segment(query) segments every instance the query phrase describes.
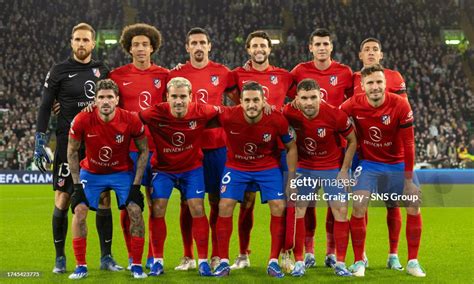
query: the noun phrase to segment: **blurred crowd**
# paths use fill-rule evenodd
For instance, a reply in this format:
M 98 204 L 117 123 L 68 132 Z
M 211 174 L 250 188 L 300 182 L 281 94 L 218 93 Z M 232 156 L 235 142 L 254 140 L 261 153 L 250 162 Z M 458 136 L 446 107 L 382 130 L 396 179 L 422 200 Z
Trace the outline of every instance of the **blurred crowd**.
M 149 23 L 160 29 L 164 39 L 162 47 L 154 56 L 154 62 L 169 69 L 187 60 L 184 44 L 186 32 L 192 27 L 199 26 L 209 30 L 212 42 L 211 59 L 233 68 L 244 64 L 248 58 L 244 45 L 247 34 L 257 29 L 283 30 L 282 36 L 283 43 L 274 47 L 270 60 L 272 64 L 290 70 L 301 61 L 311 60 L 311 55 L 308 51 L 308 35 L 317 27 L 326 27 L 334 33 L 333 59 L 350 66 L 355 72 L 363 66 L 358 58 L 359 44 L 365 37 L 376 37 L 382 41 L 384 56 L 382 63 L 385 67 L 397 70 L 404 76 L 410 101 L 415 115 L 416 164 L 420 167 L 440 167 L 447 168 L 472 167 L 474 156 L 474 138 L 472 130 L 474 98 L 462 65 L 463 56 L 472 56 L 472 47 L 463 55 L 454 47 L 445 46 L 440 37 L 440 29 L 445 28 L 459 28 L 460 10 L 460 1 L 360 0 L 329 0 L 311 1 L 255 0 L 251 1 L 213 0 L 204 1 L 176 0 L 146 1 L 135 0 L 123 1 L 119 0 L 107 1 L 90 0 L 77 3 L 64 0 L 25 0 L 21 1 L 2 1 L 0 28 L 4 35 L 0 40 L 4 49 L 0 56 L 0 169 L 31 169 L 36 118 L 41 95 L 42 83 L 50 67 L 70 54 L 69 41 L 71 28 L 80 21 L 88 22 L 98 29 L 121 29 L 130 13 L 136 13 L 134 21 Z M 118 45 L 97 49 L 95 57 L 105 61 L 112 69 L 131 61 Z M 54 148 L 54 140 L 49 146 Z M 467 11 L 474 8 L 468 5 Z M 51 129 L 55 126 L 53 118 Z

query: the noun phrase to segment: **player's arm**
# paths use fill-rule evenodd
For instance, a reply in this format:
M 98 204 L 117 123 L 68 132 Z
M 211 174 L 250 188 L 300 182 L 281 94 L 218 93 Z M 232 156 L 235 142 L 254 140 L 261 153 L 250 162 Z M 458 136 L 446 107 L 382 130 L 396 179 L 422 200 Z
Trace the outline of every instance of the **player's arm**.
M 135 178 L 133 184 L 136 185 L 140 185 L 146 166 L 148 159 L 149 151 L 148 144 L 146 136 L 142 137 L 144 138 L 138 139 L 140 138 L 134 139 L 134 141 L 136 146 L 138 150 L 138 155 L 136 171 Z
M 240 103 L 240 92 L 238 88 L 239 87 L 235 87 L 235 88 L 227 90 L 226 90 L 225 94 L 230 101 L 235 105 L 241 104 Z
M 79 163 L 79 150 L 81 145 L 81 141 L 76 140 L 72 135 L 69 135 L 67 151 L 67 158 L 72 179 L 74 184 L 78 184 L 80 183 L 79 172 L 80 168 Z
M 337 178 L 340 179 L 349 179 L 349 175 L 348 172 L 351 166 L 352 160 L 357 148 L 357 140 L 354 129 L 350 131 L 350 132 L 345 138 L 347 142 L 347 147 L 345 153 L 343 162 L 339 173 Z
M 40 105 L 38 112 L 35 139 L 34 163 L 42 173 L 46 172 L 46 169 L 44 165 L 45 162 L 50 164 L 52 161 L 45 149 L 47 143 L 46 138 L 46 131 L 49 123 L 51 112 L 52 106 L 56 97 L 58 88 L 57 87 L 57 81 L 53 79 L 54 73 L 54 68 L 48 74 L 46 78 L 42 92 L 42 97 Z

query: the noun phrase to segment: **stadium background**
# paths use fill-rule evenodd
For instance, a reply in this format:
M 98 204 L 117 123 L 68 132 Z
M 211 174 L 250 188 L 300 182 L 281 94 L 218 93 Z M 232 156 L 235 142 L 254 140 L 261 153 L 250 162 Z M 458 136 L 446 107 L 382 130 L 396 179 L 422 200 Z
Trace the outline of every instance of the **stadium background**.
M 270 63 L 290 70 L 300 62 L 312 59 L 307 49 L 308 36 L 315 27 L 326 27 L 334 33 L 333 59 L 348 65 L 355 71 L 360 70 L 361 64 L 358 58 L 359 44 L 365 37 L 373 36 L 382 40 L 384 56 L 383 65 L 399 71 L 405 78 L 409 98 L 415 114 L 417 166 L 425 168 L 472 168 L 474 161 L 473 113 L 474 107 L 474 48 L 468 43 L 474 41 L 474 1 L 462 0 L 434 1 L 376 0 L 269 1 L 265 0 L 233 1 L 227 0 L 193 1 L 189 0 L 165 1 L 114 0 L 106 1 L 27 0 L 5 1 L 1 1 L 0 75 L 0 173 L 10 170 L 35 170 L 32 160 L 36 119 L 43 81 L 50 67 L 70 54 L 69 40 L 71 28 L 80 21 L 89 22 L 98 32 L 98 43 L 94 57 L 105 61 L 111 69 L 130 62 L 118 44 L 105 44 L 105 39 L 117 39 L 124 25 L 140 22 L 152 24 L 162 31 L 164 43 L 153 59 L 155 63 L 164 67 L 171 68 L 187 60 L 184 45 L 186 32 L 192 27 L 201 26 L 210 32 L 212 43 L 211 59 L 233 68 L 242 65 L 247 59 L 244 43 L 247 34 L 258 29 L 268 30 L 280 43 L 273 48 Z M 53 258 L 49 221 L 53 195 L 49 186 L 7 186 L 8 181 L 2 177 L 0 181 L 0 233 L 3 242 L 8 244 L 7 254 L 1 253 L 0 273 L 14 269 L 21 271 L 34 269 L 48 275 Z M 473 239 L 473 208 L 456 209 L 428 208 L 424 222 L 429 225 L 424 232 L 421 255 L 423 264 L 429 257 L 446 259 L 462 257 L 458 264 L 469 263 L 473 257 L 473 246 L 466 240 Z M 167 271 L 173 275 L 171 266 L 177 263 L 181 250 L 178 232 L 171 232 L 166 243 L 169 256 Z M 385 238 L 384 211 L 377 208 L 371 211 L 372 229 L 369 224 L 369 239 L 379 233 Z M 94 221 L 90 221 L 88 259 L 92 262 L 97 253 L 97 245 Z M 260 236 L 268 235 L 267 220 L 263 217 L 255 226 L 252 242 L 258 245 Z M 114 250 L 123 264 L 123 243 L 117 220 L 115 220 Z M 32 255 L 39 248 L 37 264 L 30 265 L 20 261 L 29 259 L 23 255 L 25 248 L 32 249 L 26 253 Z M 447 281 L 455 275 L 456 269 L 439 273 L 434 280 Z M 446 264 L 440 260 L 427 266 L 429 275 Z M 177 210 L 171 210 L 167 218 L 172 229 L 177 222 Z M 385 260 L 385 239 L 380 243 L 380 264 Z M 321 210 L 318 232 L 320 243 L 324 238 Z M 437 248 L 427 245 L 437 238 L 446 244 Z M 474 281 L 472 273 L 464 271 L 461 279 Z M 55 146 L 54 133 L 49 131 L 51 151 Z M 467 225 L 454 217 L 467 214 Z M 262 216 L 267 216 L 267 208 L 258 206 Z M 73 261 L 73 254 L 69 249 L 69 271 Z M 256 252 L 256 264 L 260 253 L 263 260 L 266 256 L 266 252 Z M 375 274 L 390 281 L 390 274 Z M 450 255 L 440 255 L 430 249 L 445 252 Z M 186 273 L 184 280 L 197 279 Z M 32 231 L 24 229 L 34 223 Z M 169 246 L 176 246 L 175 251 L 170 252 Z M 401 248 L 405 245 L 402 231 Z M 49 128 L 54 130 L 54 118 Z M 233 235 L 233 249 L 237 246 Z M 13 260 L 19 253 L 23 257 Z M 473 189 L 472 185 L 461 188 Z M 374 263 L 378 257 L 373 253 Z

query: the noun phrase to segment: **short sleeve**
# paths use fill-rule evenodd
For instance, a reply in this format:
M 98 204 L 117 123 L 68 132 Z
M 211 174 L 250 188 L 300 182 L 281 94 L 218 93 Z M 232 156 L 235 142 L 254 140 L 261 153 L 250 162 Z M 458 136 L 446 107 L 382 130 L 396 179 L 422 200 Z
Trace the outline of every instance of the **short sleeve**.
M 131 137 L 135 139 L 142 139 L 145 135 L 145 131 L 144 126 L 142 122 L 136 113 L 130 113 L 130 129 Z
M 84 120 L 85 122 L 84 116 L 88 113 L 78 113 L 80 114 L 76 115 L 74 119 L 72 120 L 69 132 L 69 136 L 78 141 L 82 141 L 84 136 L 84 128 L 85 130 L 84 124 Z
M 337 110 L 336 124 L 336 128 L 339 133 L 344 136 L 344 137 L 348 135 L 352 132 L 353 128 L 351 121 L 347 115 L 346 113 L 341 110 Z

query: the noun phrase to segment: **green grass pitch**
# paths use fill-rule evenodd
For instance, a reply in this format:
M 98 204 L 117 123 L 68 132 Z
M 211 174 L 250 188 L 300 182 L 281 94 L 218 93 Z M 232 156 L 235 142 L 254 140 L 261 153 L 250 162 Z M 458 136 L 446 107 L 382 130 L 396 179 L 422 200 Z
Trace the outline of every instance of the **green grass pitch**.
M 120 283 L 144 281 L 148 282 L 155 281 L 174 283 L 207 282 L 250 283 L 294 281 L 296 283 L 305 282 L 309 283 L 337 281 L 342 282 L 419 282 L 474 283 L 474 275 L 472 264 L 474 249 L 473 242 L 474 230 L 474 208 L 423 208 L 423 229 L 422 242 L 419 260 L 428 273 L 426 279 L 416 279 L 403 272 L 392 271 L 385 268 L 388 245 L 384 208 L 370 208 L 366 250 L 371 264 L 364 279 L 345 279 L 337 278 L 330 269 L 323 267 L 325 248 L 325 208 L 319 208 L 317 212 L 318 225 L 315 243 L 316 247 L 317 268 L 308 270 L 306 275 L 298 280 L 288 275 L 282 279 L 273 279 L 265 274 L 270 243 L 269 232 L 269 206 L 257 204 L 255 210 L 255 223 L 251 240 L 251 268 L 232 272 L 229 278 L 223 279 L 200 278 L 196 271 L 178 272 L 172 268 L 177 265 L 182 254 L 182 248 L 179 227 L 179 194 L 175 191 L 171 198 L 167 213 L 167 222 L 168 234 L 165 246 L 165 274 L 157 278 L 150 278 L 143 280 L 133 280 L 128 272 L 104 272 L 99 270 L 99 247 L 97 233 L 95 227 L 95 212 L 90 212 L 88 222 L 89 230 L 87 252 L 89 277 L 81 282 L 106 282 Z M 57 283 L 71 281 L 66 277 L 70 274 L 55 275 L 51 272 L 54 262 L 54 247 L 52 243 L 51 220 L 53 205 L 53 193 L 50 185 L 0 185 L 0 248 L 0 283 Z M 114 202 L 113 206 L 114 226 L 113 253 L 118 263 L 125 266 L 127 262 L 126 251 L 119 222 L 119 214 Z M 7 271 L 33 271 L 42 273 L 39 278 L 7 278 Z M 69 273 L 75 268 L 70 229 L 67 241 L 67 268 Z M 405 232 L 402 227 L 399 256 L 405 266 L 407 257 Z M 238 255 L 237 226 L 235 223 L 231 244 L 231 257 Z M 347 261 L 348 265 L 353 259 L 352 249 L 349 245 Z M 424 186 L 424 191 L 428 192 L 430 186 Z

